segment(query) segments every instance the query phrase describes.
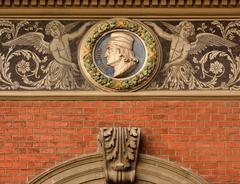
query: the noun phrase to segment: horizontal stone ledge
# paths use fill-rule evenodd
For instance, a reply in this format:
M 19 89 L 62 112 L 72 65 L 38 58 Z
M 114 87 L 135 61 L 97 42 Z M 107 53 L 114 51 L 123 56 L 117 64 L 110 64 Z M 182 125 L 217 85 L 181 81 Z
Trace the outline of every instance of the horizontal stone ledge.
M 239 91 L 206 91 L 159 91 L 158 92 L 154 91 L 135 92 L 117 93 L 102 92 L 78 91 L 12 91 L 0 92 L 0 100 L 45 100 L 49 101 L 54 100 L 81 100 L 85 101 L 90 100 L 91 101 L 105 100 L 109 101 L 114 100 L 128 100 L 132 101 L 145 100 L 203 100 L 207 99 L 212 100 L 218 99 L 223 100 L 233 100 L 240 99 L 240 95 Z

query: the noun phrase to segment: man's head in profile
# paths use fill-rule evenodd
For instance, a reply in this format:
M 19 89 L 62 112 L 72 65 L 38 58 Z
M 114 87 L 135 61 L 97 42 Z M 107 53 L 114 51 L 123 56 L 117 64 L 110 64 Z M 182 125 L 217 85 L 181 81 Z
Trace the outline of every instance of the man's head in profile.
M 120 32 L 115 32 L 110 35 L 110 38 L 107 45 L 107 49 L 104 56 L 107 60 L 107 65 L 111 66 L 114 68 L 114 72 L 113 77 L 124 77 L 133 70 L 136 66 L 138 62 L 138 60 L 135 56 L 133 51 L 133 47 L 134 39 L 133 37 L 126 33 Z

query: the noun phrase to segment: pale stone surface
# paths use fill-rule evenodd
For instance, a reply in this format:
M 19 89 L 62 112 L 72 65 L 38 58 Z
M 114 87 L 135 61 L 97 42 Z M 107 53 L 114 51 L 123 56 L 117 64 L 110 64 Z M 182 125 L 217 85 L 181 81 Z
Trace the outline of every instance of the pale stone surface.
M 103 157 L 101 153 L 94 153 L 96 154 L 84 155 L 76 159 L 71 160 L 63 163 L 51 169 L 40 175 L 33 180 L 28 183 L 30 184 L 57 184 L 55 183 L 62 184 L 79 184 L 83 183 L 92 184 L 104 184 L 105 182 Z M 191 171 L 181 167 L 171 162 L 154 157 L 146 155 L 140 154 L 136 171 L 136 180 L 135 184 L 192 184 L 209 184 L 203 178 L 191 172 Z

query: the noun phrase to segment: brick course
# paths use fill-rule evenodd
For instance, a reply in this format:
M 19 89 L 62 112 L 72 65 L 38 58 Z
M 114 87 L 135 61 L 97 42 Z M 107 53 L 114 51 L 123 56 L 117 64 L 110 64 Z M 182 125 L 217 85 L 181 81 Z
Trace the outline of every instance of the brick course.
M 26 183 L 26 181 L 61 162 L 78 156 L 84 154 L 96 152 L 97 142 L 96 138 L 100 127 L 125 126 L 134 126 L 141 127 L 142 131 L 142 141 L 140 152 L 169 160 L 175 162 L 181 166 L 192 169 L 194 172 L 199 174 L 212 184 L 240 184 L 240 101 L 233 101 L 0 101 L 0 184 L 17 184 Z

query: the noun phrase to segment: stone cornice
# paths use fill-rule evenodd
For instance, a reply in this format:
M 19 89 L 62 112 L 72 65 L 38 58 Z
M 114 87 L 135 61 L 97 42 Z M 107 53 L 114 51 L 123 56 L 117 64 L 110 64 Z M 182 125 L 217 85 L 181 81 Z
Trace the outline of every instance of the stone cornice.
M 235 7 L 239 7 L 240 1 L 238 0 L 0 0 L 0 8 L 15 8 L 19 7 L 24 8 L 28 7 L 35 8 L 43 7 L 48 8 L 58 8 L 62 7 L 75 8 L 87 8 L 85 7 L 94 8 L 100 8 L 104 7 L 115 8 L 129 7 L 136 8 L 143 8 L 166 7 L 173 7 L 177 8 L 182 7 L 188 7 L 192 8 L 199 7 L 217 7 L 226 8 Z

